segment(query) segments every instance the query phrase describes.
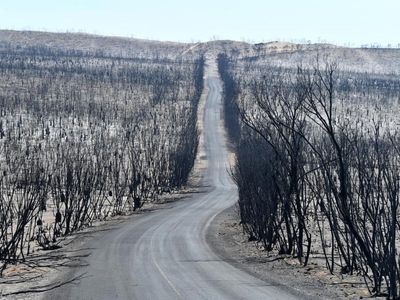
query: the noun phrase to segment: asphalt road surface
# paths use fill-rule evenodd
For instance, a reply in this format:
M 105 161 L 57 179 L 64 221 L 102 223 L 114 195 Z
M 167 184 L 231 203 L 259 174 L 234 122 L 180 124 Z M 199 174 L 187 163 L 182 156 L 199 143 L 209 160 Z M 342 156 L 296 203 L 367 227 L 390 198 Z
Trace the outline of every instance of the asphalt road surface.
M 47 299 L 205 299 L 292 299 L 296 298 L 284 290 L 260 280 L 245 272 L 236 268 L 214 253 L 206 241 L 206 232 L 213 218 L 224 209 L 233 205 L 237 198 L 237 190 L 227 171 L 229 167 L 222 123 L 221 83 L 215 70 L 215 62 L 211 62 L 206 71 L 205 82 L 207 96 L 204 114 L 204 150 L 207 163 L 203 179 L 204 191 L 195 194 L 187 199 L 173 203 L 168 209 L 162 209 L 136 218 L 120 227 L 106 232 L 98 238 L 89 240 L 86 246 L 93 249 L 87 260 L 88 265 L 73 269 L 69 277 L 85 273 L 83 278 L 73 284 L 68 284 L 45 295 Z

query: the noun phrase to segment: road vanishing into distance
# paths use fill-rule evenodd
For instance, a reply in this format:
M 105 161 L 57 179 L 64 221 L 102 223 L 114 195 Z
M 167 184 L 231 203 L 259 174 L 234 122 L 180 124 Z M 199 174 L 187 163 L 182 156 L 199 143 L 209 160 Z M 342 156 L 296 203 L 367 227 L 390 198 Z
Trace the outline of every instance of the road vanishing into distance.
M 222 87 L 216 68 L 216 61 L 208 58 L 205 75 L 205 92 L 206 101 L 204 106 L 203 127 L 203 153 L 202 158 L 206 163 L 202 181 L 203 191 L 195 193 L 186 199 L 172 203 L 166 208 L 143 214 L 120 226 L 103 233 L 97 238 L 88 239 L 84 246 L 91 249 L 91 255 L 87 257 L 85 266 L 74 268 L 67 276 L 71 278 L 80 274 L 86 274 L 74 284 L 66 284 L 43 295 L 48 299 L 215 299 L 296 299 L 291 294 L 280 288 L 260 280 L 249 274 L 233 266 L 215 253 L 206 242 L 206 233 L 214 217 L 225 209 L 233 205 L 237 199 L 237 190 L 229 175 L 228 151 L 225 142 L 222 115 Z

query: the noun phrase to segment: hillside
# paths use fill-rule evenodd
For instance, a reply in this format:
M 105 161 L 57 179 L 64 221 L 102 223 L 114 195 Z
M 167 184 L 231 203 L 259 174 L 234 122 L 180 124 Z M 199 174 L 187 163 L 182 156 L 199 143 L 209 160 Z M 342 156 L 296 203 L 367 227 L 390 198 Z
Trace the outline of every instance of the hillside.
M 341 47 L 330 44 L 299 44 L 275 41 L 266 43 L 251 44 L 243 42 L 224 40 L 220 40 L 201 43 L 189 43 L 167 42 L 121 37 L 111 37 L 81 33 L 57 33 L 29 31 L 0 30 L 0 50 L 10 46 L 20 48 L 39 46 L 64 51 L 79 51 L 121 57 L 142 57 L 177 58 L 187 55 L 207 52 L 215 55 L 222 52 L 226 53 L 230 56 L 247 61 L 256 61 L 262 64 L 268 64 L 281 65 L 285 67 L 295 67 L 300 64 L 305 65 L 313 63 L 318 56 L 321 60 L 328 59 L 338 61 L 341 67 L 350 71 L 396 74 L 400 74 L 400 49 L 376 48 L 351 48 Z
M 100 52 L 106 55 L 124 57 L 136 57 L 150 54 L 153 56 L 169 57 L 178 55 L 186 50 L 191 45 L 182 43 L 168 42 L 162 42 L 139 39 L 120 37 L 110 37 L 81 33 L 56 33 L 32 31 L 24 31 L 0 30 L 0 47 L 14 46 L 23 48 L 28 47 L 45 47 L 57 50 L 68 51 L 80 51 L 88 53 L 96 53 Z
M 321 61 L 328 60 L 337 62 L 340 68 L 350 71 L 389 74 L 400 74 L 400 49 L 376 48 L 352 48 L 338 47 L 327 45 L 317 45 L 293 45 L 290 47 L 281 48 L 275 47 L 261 47 L 257 49 L 253 55 L 245 56 L 245 60 L 257 61 L 261 63 L 271 63 L 277 65 L 281 65 L 285 67 L 293 67 L 300 64 L 305 65 L 313 64 L 318 56 Z

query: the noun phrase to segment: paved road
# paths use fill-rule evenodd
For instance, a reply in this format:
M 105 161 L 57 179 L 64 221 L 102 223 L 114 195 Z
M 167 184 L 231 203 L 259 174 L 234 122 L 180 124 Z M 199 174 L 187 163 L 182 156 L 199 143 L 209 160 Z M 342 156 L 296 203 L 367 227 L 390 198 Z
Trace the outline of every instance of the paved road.
M 185 200 L 174 203 L 167 209 L 163 209 L 140 217 L 104 234 L 101 238 L 89 241 L 87 246 L 93 248 L 92 254 L 87 260 L 89 266 L 76 269 L 73 273 L 78 274 L 86 272 L 86 276 L 76 284 L 68 285 L 53 291 L 47 295 L 48 299 L 101 299 L 256 299 L 293 299 L 293 296 L 242 271 L 237 269 L 217 256 L 206 243 L 206 232 L 214 216 L 236 202 L 237 191 L 227 172 L 228 165 L 227 154 L 221 123 L 221 84 L 212 61 L 211 67 L 207 68 L 205 81 L 207 97 L 204 115 L 204 149 L 208 166 L 205 171 L 203 182 L 206 191 L 196 194 Z

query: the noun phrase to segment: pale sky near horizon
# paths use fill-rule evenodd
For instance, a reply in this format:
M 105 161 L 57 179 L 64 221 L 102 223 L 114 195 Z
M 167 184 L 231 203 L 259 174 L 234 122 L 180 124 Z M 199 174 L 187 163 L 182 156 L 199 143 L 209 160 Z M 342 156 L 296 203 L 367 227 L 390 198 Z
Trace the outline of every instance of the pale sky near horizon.
M 245 1 L 211 0 L 166 0 L 162 1 L 150 0 L 139 1 L 134 0 L 0 0 L 0 29 L 37 30 L 62 32 L 69 31 L 77 31 L 90 33 L 187 42 L 217 39 L 229 39 L 253 42 L 263 42 L 275 40 L 302 42 L 328 42 L 351 46 L 378 43 L 384 46 L 388 44 L 398 46 L 400 42 L 400 0 L 304 0 L 300 1 L 292 0 L 249 0 Z

